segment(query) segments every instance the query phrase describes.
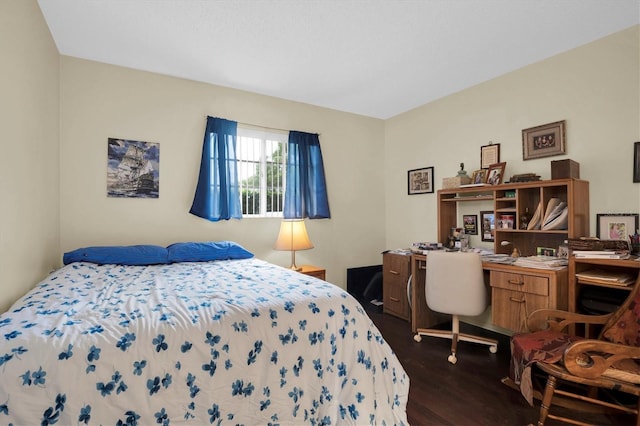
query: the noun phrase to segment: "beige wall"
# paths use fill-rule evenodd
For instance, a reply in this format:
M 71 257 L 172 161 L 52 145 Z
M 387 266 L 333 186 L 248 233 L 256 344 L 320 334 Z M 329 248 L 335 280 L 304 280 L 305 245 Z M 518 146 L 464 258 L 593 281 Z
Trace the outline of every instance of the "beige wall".
M 407 170 L 434 165 L 437 190 L 443 177 L 454 176 L 461 161 L 469 172 L 478 167 L 480 147 L 491 141 L 501 144 L 501 159 L 507 162 L 507 175 L 533 171 L 549 179 L 551 159 L 572 158 L 580 163 L 582 177 L 591 181 L 592 234 L 597 212 L 639 212 L 639 186 L 631 181 L 633 142 L 640 139 L 640 67 L 639 26 L 517 71 L 384 121 L 239 91 L 67 57 L 59 57 L 35 1 L 0 1 L 0 43 L 6 75 L 0 78 L 3 139 L 0 160 L 0 287 L 0 313 L 59 263 L 63 252 L 84 245 L 150 243 L 167 244 L 178 240 L 236 240 L 265 260 L 287 266 L 289 253 L 271 250 L 280 222 L 274 218 L 212 223 L 188 214 L 196 178 L 206 114 L 262 126 L 320 133 L 333 218 L 306 222 L 316 249 L 297 253 L 298 262 L 326 266 L 328 280 L 344 286 L 347 267 L 379 264 L 382 250 L 436 239 L 436 194 L 407 196 Z M 107 140 L 110 136 L 160 143 L 160 198 L 155 200 L 106 198 Z M 567 120 L 567 156 L 522 161 L 521 129 L 562 119 Z
M 437 241 L 437 217 L 436 194 L 407 196 L 407 170 L 430 166 L 435 166 L 435 188 L 440 190 L 443 177 L 455 176 L 462 161 L 469 174 L 480 167 L 480 147 L 492 141 L 500 144 L 500 159 L 507 163 L 506 176 L 531 172 L 538 174 L 544 179 L 550 179 L 550 161 L 569 158 L 579 162 L 581 178 L 590 181 L 591 234 L 595 236 L 595 217 L 597 213 L 627 212 L 638 213 L 640 184 L 632 183 L 633 159 L 633 143 L 640 140 L 640 26 L 629 29 L 516 71 L 399 115 L 385 122 L 385 177 L 386 239 L 388 248 L 403 247 L 415 241 Z M 526 128 L 566 119 L 567 155 L 523 161 L 521 130 Z M 473 236 L 471 243 L 480 246 L 479 236 Z M 473 210 L 461 213 L 478 214 Z
M 240 91 L 63 56 L 61 60 L 61 132 L 60 145 L 61 167 L 61 246 L 63 251 L 90 245 L 150 243 L 163 245 L 177 241 L 235 240 L 261 258 L 285 266 L 290 262 L 290 253 L 272 250 L 280 225 L 280 219 L 247 219 L 213 223 L 189 214 L 198 173 L 206 114 L 273 128 L 319 132 L 324 160 L 332 218 L 328 220 L 307 220 L 307 229 L 316 248 L 296 253 L 297 264 L 309 263 L 326 267 L 328 280 L 344 287 L 347 267 L 380 264 L 384 241 L 383 147 L 383 121 Z M 106 197 L 107 141 L 111 137 L 160 143 L 160 195 L 158 199 L 119 199 Z
M 1 131 L 0 178 L 0 307 L 1 313 L 57 265 L 59 254 L 59 211 L 58 98 L 59 56 L 40 11 L 35 1 L 0 1 L 0 49 L 2 60 L 0 83 L 0 127 Z

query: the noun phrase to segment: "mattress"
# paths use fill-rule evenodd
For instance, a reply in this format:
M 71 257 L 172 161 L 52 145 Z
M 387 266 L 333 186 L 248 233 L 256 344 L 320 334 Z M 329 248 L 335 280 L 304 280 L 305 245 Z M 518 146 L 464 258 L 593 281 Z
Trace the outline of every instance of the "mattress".
M 248 259 L 132 266 L 72 262 L 51 274 L 0 316 L 0 425 L 71 424 L 309 424 L 313 425 L 344 424 L 405 425 L 409 378 L 390 347 L 357 301 L 342 289 L 330 283 L 253 258 Z

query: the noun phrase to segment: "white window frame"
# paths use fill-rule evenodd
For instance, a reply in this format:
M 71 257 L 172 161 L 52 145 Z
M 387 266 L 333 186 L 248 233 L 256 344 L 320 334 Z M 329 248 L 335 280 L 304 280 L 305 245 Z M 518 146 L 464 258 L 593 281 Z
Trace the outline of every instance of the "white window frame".
M 239 124 L 237 130 L 237 144 L 236 153 L 237 157 L 240 188 L 241 207 L 243 208 L 243 217 L 251 218 L 268 217 L 283 217 L 284 201 L 284 195 L 286 188 L 286 162 L 288 138 L 288 132 L 283 131 L 279 132 L 274 130 L 250 127 Z M 281 209 L 280 211 L 266 212 L 267 202 L 267 164 L 268 156 L 267 149 L 268 143 L 282 143 L 282 186 L 281 190 L 283 195 Z M 244 187 L 243 183 L 248 176 L 243 176 L 242 169 L 254 168 L 257 161 L 259 161 L 260 168 L 259 191 L 259 213 L 249 214 L 244 211 L 243 196 Z M 246 138 L 257 139 L 259 144 L 259 153 L 252 155 L 253 159 L 249 160 L 250 153 L 246 150 L 252 150 L 251 144 Z

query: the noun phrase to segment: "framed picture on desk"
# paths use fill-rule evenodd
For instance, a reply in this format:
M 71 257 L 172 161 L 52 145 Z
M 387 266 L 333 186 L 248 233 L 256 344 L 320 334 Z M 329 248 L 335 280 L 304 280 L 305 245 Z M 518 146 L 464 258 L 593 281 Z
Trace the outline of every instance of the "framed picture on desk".
M 621 213 L 617 214 L 596 214 L 597 236 L 602 240 L 623 240 L 628 241 L 630 235 L 632 235 L 636 233 L 639 227 L 639 215 L 631 213 Z
M 495 221 L 495 216 L 493 211 L 480 211 L 480 217 L 482 237 L 482 241 L 487 241 L 492 242 L 494 241 Z
M 504 182 L 504 174 L 506 165 L 506 161 L 501 163 L 494 164 L 489 167 L 486 177 L 486 183 L 492 185 L 496 185 L 500 184 Z

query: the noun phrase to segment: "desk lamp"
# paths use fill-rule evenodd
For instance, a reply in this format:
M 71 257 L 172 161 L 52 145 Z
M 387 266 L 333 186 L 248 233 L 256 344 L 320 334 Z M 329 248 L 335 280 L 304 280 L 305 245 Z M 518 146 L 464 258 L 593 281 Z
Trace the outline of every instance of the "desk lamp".
M 506 246 L 511 245 L 513 246 L 513 250 L 510 256 L 516 258 L 521 256 L 521 254 L 519 250 L 512 242 L 506 240 L 501 242 L 501 246 Z
M 295 251 L 310 249 L 314 247 L 308 236 L 306 229 L 305 224 L 303 219 L 286 219 L 282 221 L 278 237 L 274 245 L 274 249 L 279 250 L 291 251 L 291 264 L 290 269 L 298 271 L 302 269 L 295 264 Z

